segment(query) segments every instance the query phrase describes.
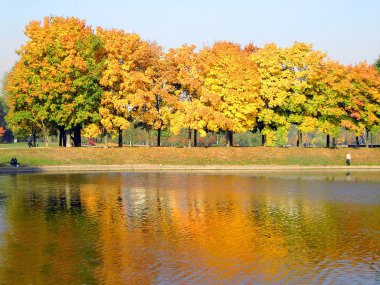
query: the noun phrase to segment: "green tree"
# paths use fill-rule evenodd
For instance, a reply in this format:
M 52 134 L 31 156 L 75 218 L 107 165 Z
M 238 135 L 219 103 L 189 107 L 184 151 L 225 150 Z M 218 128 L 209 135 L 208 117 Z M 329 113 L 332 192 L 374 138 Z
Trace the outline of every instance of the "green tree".
M 61 132 L 65 130 L 74 130 L 74 146 L 81 146 L 80 131 L 82 126 L 100 119 L 96 111 L 98 107 L 102 90 L 98 82 L 101 70 L 101 60 L 98 56 L 98 52 L 101 47 L 101 42 L 94 34 L 91 28 L 82 21 L 76 18 L 52 17 L 45 17 L 43 23 L 34 20 L 28 24 L 25 30 L 25 34 L 29 39 L 18 52 L 20 59 L 11 73 L 6 87 L 9 93 L 10 117 L 13 126 L 20 125 L 28 125 L 39 128 L 43 133 L 44 139 L 47 146 L 49 129 L 54 126 L 58 126 Z
M 4 74 L 4 78 L 1 83 L 3 84 L 2 85 L 0 93 L 0 132 L 0 140 L 9 142 L 13 141 L 13 134 L 9 128 L 5 119 L 6 116 L 9 111 L 9 108 L 6 101 L 6 91 L 4 85 L 7 82 L 8 74 Z
M 380 71 L 380 55 L 379 57 L 375 63 L 374 66 L 378 71 L 379 73 Z
M 19 61 L 15 65 L 13 70 L 9 74 L 4 84 L 7 104 L 9 106 L 9 110 L 5 118 L 13 133 L 18 137 L 25 137 L 31 134 L 35 137 L 38 130 L 41 130 L 43 134 L 47 136 L 50 127 L 47 110 L 42 107 L 44 99 L 37 96 L 33 97 L 33 85 L 37 83 L 38 79 L 35 78 L 29 68 Z

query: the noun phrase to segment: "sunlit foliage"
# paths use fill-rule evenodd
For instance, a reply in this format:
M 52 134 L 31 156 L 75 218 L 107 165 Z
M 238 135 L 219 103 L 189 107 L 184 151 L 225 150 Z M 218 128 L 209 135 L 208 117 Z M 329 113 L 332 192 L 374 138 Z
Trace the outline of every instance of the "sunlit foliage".
M 156 43 L 143 40 L 137 33 L 129 33 L 123 30 L 97 28 L 95 33 L 82 19 L 51 16 L 45 18 L 43 22 L 31 21 L 24 30 L 28 40 L 18 51 L 20 58 L 7 78 L 5 87 L 9 112 L 6 119 L 13 131 L 32 133 L 41 132 L 47 145 L 49 132 L 55 129 L 74 132 L 74 145 L 79 146 L 81 133 L 87 137 L 95 137 L 105 133 L 119 136 L 119 145 L 122 145 L 121 132 L 137 125 L 147 131 L 156 130 L 158 135 L 157 145 L 160 145 L 161 130 L 167 129 L 176 134 L 186 128 L 189 132 L 188 146 L 191 146 L 191 134 L 194 133 L 194 146 L 197 132 L 202 138 L 209 132 L 227 133 L 227 144 L 232 145 L 232 134 L 249 131 L 262 133 L 266 146 L 286 144 L 290 125 L 295 124 L 298 129 L 298 144 L 302 145 L 302 134 L 317 131 L 325 133 L 328 139 L 338 137 L 342 127 L 361 135 L 380 129 L 380 75 L 378 71 L 378 63 L 371 65 L 364 63 L 354 66 L 345 66 L 328 58 L 323 52 L 313 49 L 311 44 L 296 42 L 290 47 L 282 48 L 273 43 L 260 48 L 250 44 L 243 48 L 235 43 L 224 41 L 198 49 L 193 45 L 186 45 L 165 51 Z
M 25 30 L 25 34 L 28 38 L 26 44 L 22 46 L 18 52 L 20 59 L 15 65 L 14 70 L 10 73 L 6 88 L 8 92 L 8 103 L 10 107 L 8 118 L 9 123 L 15 128 L 20 127 L 39 128 L 43 132 L 46 144 L 49 130 L 53 126 L 62 127 L 67 130 L 78 128 L 96 118 L 93 111 L 99 103 L 101 89 L 98 83 L 100 72 L 100 67 L 98 63 L 97 52 L 102 44 L 95 36 L 91 28 L 82 21 L 76 18 L 46 17 L 43 22 L 33 21 L 28 24 Z

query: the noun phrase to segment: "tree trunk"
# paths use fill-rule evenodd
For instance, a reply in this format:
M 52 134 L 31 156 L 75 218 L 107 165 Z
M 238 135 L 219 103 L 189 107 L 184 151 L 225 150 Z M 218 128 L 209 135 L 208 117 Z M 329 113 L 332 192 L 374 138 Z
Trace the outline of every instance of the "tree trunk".
M 42 121 L 41 124 L 39 128 L 42 132 L 42 135 L 44 143 L 45 143 L 45 147 L 48 147 L 49 140 L 48 142 L 49 134 L 49 129 L 45 127 L 45 125 Z M 37 134 L 36 136 L 37 130 L 33 128 L 32 128 L 32 141 L 31 143 L 33 147 L 36 147 L 37 145 Z M 41 142 L 42 144 L 42 141 Z
M 67 133 L 63 128 L 62 135 L 62 146 L 65 147 L 67 146 Z
M 194 147 L 197 147 L 197 130 L 194 130 Z
M 299 132 L 297 129 L 297 137 L 296 146 L 299 147 L 300 145 Z
M 359 136 L 356 136 L 355 140 L 356 138 L 356 146 L 359 146 L 360 142 L 359 144 Z
M 104 139 L 104 148 L 108 148 L 108 134 L 106 131 Z
M 336 139 L 334 136 L 332 139 L 332 147 L 335 148 L 336 148 Z
M 366 148 L 369 148 L 369 132 L 367 128 L 365 128 L 365 139 L 366 143 L 365 141 L 366 145 Z
M 73 128 L 74 136 L 74 147 L 81 147 L 81 126 L 77 126 Z
M 36 135 L 35 130 L 32 135 L 33 137 L 33 147 L 36 147 Z M 44 137 L 45 139 L 45 130 L 43 131 Z
M 158 128 L 157 133 L 157 146 L 160 147 L 161 145 L 161 128 Z
M 133 146 L 134 145 L 133 140 L 134 142 L 134 131 L 135 129 L 132 123 L 131 125 L 127 133 L 127 134 L 129 137 L 129 146 Z M 128 134 L 129 132 L 129 136 Z
M 47 148 L 49 143 L 49 131 L 47 130 L 43 132 L 45 144 L 46 149 Z M 36 147 L 36 142 L 34 142 L 34 143 Z
M 330 146 L 330 136 L 328 133 L 326 136 L 326 148 L 329 148 Z
M 265 146 L 266 142 L 266 135 L 262 134 L 261 139 L 262 142 L 261 143 L 262 146 Z
M 150 129 L 149 129 L 144 130 L 146 131 L 146 137 L 145 146 L 148 147 L 150 146 Z
M 132 146 L 133 144 L 133 130 L 131 130 L 130 135 L 130 140 L 129 145 Z
M 118 132 L 118 147 L 122 147 L 123 145 L 123 133 L 122 129 L 119 129 Z
M 228 147 L 232 147 L 233 145 L 233 132 L 231 131 L 226 131 L 226 138 L 227 144 L 226 146 Z
M 59 146 L 62 147 L 63 145 L 63 139 L 64 127 L 58 127 L 59 133 Z
M 192 132 L 192 131 L 189 127 L 188 132 L 188 147 L 190 148 L 192 145 L 191 140 Z
M 303 142 L 301 141 L 303 140 L 302 136 L 302 132 L 301 132 L 297 130 L 297 147 L 303 146 L 302 145 Z

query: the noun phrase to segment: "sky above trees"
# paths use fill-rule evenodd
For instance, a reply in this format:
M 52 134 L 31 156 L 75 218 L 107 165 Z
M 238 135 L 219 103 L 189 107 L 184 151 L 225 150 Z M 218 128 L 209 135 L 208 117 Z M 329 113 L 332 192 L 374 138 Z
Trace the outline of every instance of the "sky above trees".
M 105 1 L 97 0 L 88 1 L 64 0 L 15 0 L 2 2 L 2 12 L 0 34 L 2 41 L 0 52 L 0 77 L 9 70 L 18 58 L 15 52 L 25 41 L 24 28 L 32 20 L 42 20 L 44 16 L 52 15 L 61 16 L 74 16 L 86 20 L 94 29 L 98 26 L 123 29 L 128 32 L 137 32 L 144 40 L 155 41 L 166 49 L 178 47 L 184 44 L 195 44 L 199 49 L 204 45 L 211 45 L 216 41 L 225 40 L 244 45 L 251 42 L 258 46 L 273 42 L 282 47 L 291 46 L 294 41 L 312 43 L 316 49 L 326 52 L 328 56 L 345 64 L 355 64 L 365 60 L 372 64 L 380 55 L 380 39 L 378 35 L 380 23 L 377 13 L 380 9 L 380 1 L 374 0 L 357 1 L 353 0 L 312 0 L 308 1 L 296 0 L 283 1 L 279 0 L 260 1 L 238 0 L 234 1 L 220 0 L 207 1 L 195 0 L 132 1 L 114 0 Z

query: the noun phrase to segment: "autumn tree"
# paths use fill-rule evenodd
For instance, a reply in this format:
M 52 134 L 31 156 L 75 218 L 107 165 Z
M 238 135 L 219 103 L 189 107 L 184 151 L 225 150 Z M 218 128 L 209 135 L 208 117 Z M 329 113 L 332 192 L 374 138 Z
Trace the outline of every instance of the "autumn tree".
M 161 54 L 159 51 L 159 57 L 153 56 L 152 65 L 147 73 L 151 80 L 152 85 L 150 89 L 154 97 L 152 109 L 153 109 L 152 115 L 150 121 L 150 125 L 152 129 L 157 131 L 157 146 L 161 146 L 161 139 L 162 131 L 167 130 L 170 126 L 170 120 L 172 116 L 173 112 L 173 106 L 175 106 L 177 102 L 177 97 L 173 94 L 171 86 L 168 84 L 167 73 L 165 58 Z
M 128 34 L 121 30 L 104 30 L 98 27 L 97 34 L 104 44 L 104 51 L 105 63 L 100 82 L 104 89 L 99 112 L 101 116 L 101 124 L 106 132 L 110 134 L 118 132 L 119 136 L 119 146 L 122 146 L 122 131 L 129 128 L 130 124 L 130 117 L 129 112 L 132 108 L 123 89 L 125 78 L 128 78 L 135 64 L 133 61 L 133 54 L 138 50 L 140 43 L 140 37 L 136 34 Z
M 257 66 L 260 78 L 260 97 L 263 101 L 263 106 L 259 111 L 257 118 L 257 130 L 261 132 L 262 136 L 262 145 L 273 146 L 275 143 L 276 137 L 276 133 L 281 131 L 286 134 L 289 130 L 290 124 L 287 119 L 286 101 L 290 95 L 290 91 L 293 83 L 292 71 L 288 69 L 284 69 L 284 50 L 276 46 L 276 44 L 268 44 L 260 49 L 253 49 L 250 55 L 250 58 Z
M 284 49 L 283 64 L 283 71 L 287 73 L 291 82 L 291 83 L 285 103 L 285 107 L 287 111 L 288 122 L 294 124 L 298 127 L 298 133 L 297 146 L 302 146 L 302 134 L 305 132 L 309 132 L 317 127 L 315 118 L 314 118 L 309 109 L 306 108 L 306 102 L 313 99 L 315 83 L 318 77 L 325 55 L 325 54 L 319 51 L 314 51 L 311 44 L 300 43 L 296 42 L 291 47 Z
M 313 85 L 306 91 L 309 93 L 309 97 L 305 104 L 305 109 L 309 115 L 308 119 L 314 127 L 317 127 L 319 131 L 326 134 L 326 147 L 331 147 L 331 136 L 332 138 L 332 146 L 336 147 L 336 139 L 338 136 L 345 115 L 344 104 L 345 97 L 347 96 L 350 85 L 347 75 L 347 68 L 335 61 L 328 60 L 321 63 L 321 68 L 318 69 L 311 81 Z M 306 122 L 301 122 L 301 128 L 305 123 Z
M 47 139 L 49 130 L 51 126 L 48 110 L 44 107 L 48 98 L 40 96 L 35 91 L 39 83 L 39 79 L 21 60 L 15 64 L 13 71 L 9 74 L 5 85 L 7 105 L 10 107 L 7 115 L 6 120 L 13 132 L 18 136 L 27 136 L 31 134 L 35 137 L 38 130 L 42 132 L 46 146 L 48 142 Z
M 202 94 L 200 100 L 203 104 L 212 108 L 215 114 L 218 114 L 224 119 L 220 121 L 219 129 L 226 131 L 227 141 L 227 146 L 233 146 L 233 133 L 244 132 L 255 128 L 258 115 L 263 102 L 259 95 L 260 80 L 258 71 L 255 63 L 249 59 L 249 52 L 244 51 L 239 45 L 229 42 L 217 42 L 211 47 L 207 47 L 201 50 L 200 53 L 203 68 L 202 73 L 204 80 L 202 87 Z
M 71 129 L 74 133 L 74 146 L 81 146 L 80 131 L 83 125 L 98 119 L 96 112 L 102 90 L 98 83 L 101 67 L 97 53 L 101 45 L 100 41 L 93 33 L 91 27 L 86 26 L 85 22 L 76 18 L 52 17 L 45 17 L 43 23 L 36 21 L 30 22 L 25 30 L 25 34 L 29 39 L 26 43 L 18 52 L 20 59 L 9 76 L 7 87 L 9 93 L 10 117 L 17 118 L 13 125 L 21 124 L 34 125 L 42 130 L 46 146 L 50 127 L 57 126 L 61 132 Z
M 105 90 L 101 100 L 101 104 L 100 113 L 102 117 L 101 122 L 106 131 L 112 133 L 119 132 L 119 146 L 122 146 L 121 137 L 121 131 L 129 128 L 131 122 L 144 128 L 147 133 L 147 140 L 151 129 L 158 130 L 158 140 L 157 144 L 160 145 L 160 139 L 161 129 L 166 128 L 168 121 L 165 106 L 164 108 L 166 94 L 162 77 L 161 48 L 154 43 L 150 43 L 141 39 L 139 35 L 127 33 L 121 30 L 105 30 L 99 27 L 96 34 L 104 41 L 105 65 L 100 81 Z M 146 142 L 147 147 L 150 143 Z
M 170 130 L 177 135 L 181 129 L 188 129 L 188 147 L 191 147 L 192 133 L 194 134 L 194 141 L 193 145 L 197 147 L 197 135 L 199 132 L 201 136 L 205 136 L 207 131 L 218 131 L 221 120 L 215 114 L 213 109 L 202 100 L 202 89 L 203 79 L 200 73 L 202 68 L 199 56 L 195 51 L 195 46 L 183 45 L 182 47 L 174 49 L 170 49 L 165 56 L 166 70 L 166 75 L 168 91 L 174 95 L 170 103 L 172 110 L 170 125 Z
M 150 134 L 151 130 L 157 130 L 157 146 L 161 146 L 161 132 L 169 126 L 170 117 L 172 110 L 172 103 L 174 99 L 167 85 L 167 80 L 165 74 L 165 65 L 161 49 L 156 43 L 149 43 L 144 41 L 141 48 L 136 72 L 134 74 L 134 81 L 129 85 L 130 90 L 127 94 L 133 107 L 131 113 L 134 123 L 146 130 L 146 146 L 150 146 Z
M 346 118 L 341 124 L 348 129 L 355 131 L 357 137 L 363 134 L 368 148 L 368 135 L 370 131 L 378 130 L 380 126 L 380 75 L 376 69 L 366 63 L 361 63 L 358 65 L 349 67 L 348 75 L 350 83 L 350 87 L 349 92 L 344 101 L 344 108 L 347 114 Z

